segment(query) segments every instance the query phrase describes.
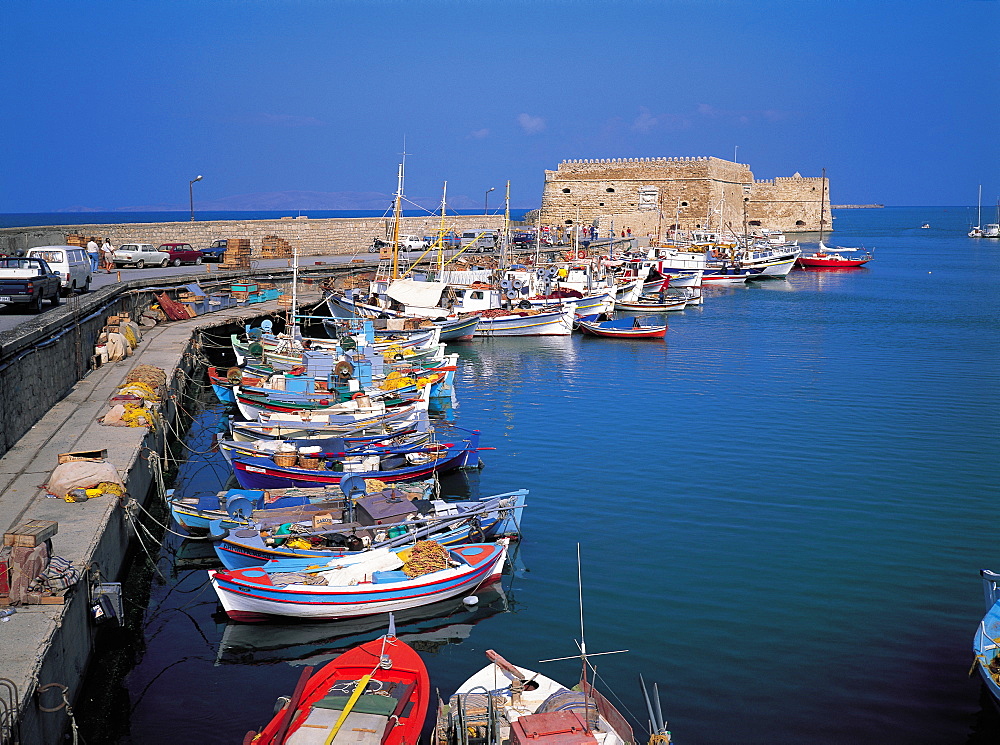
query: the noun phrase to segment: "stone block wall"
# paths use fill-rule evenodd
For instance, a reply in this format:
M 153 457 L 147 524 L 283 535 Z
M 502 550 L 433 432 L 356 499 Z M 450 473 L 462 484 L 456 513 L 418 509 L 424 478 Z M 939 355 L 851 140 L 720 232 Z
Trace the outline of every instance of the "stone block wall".
M 795 232 L 818 229 L 821 179 L 796 176 L 756 182 L 748 165 L 710 157 L 693 158 L 646 158 L 563 161 L 555 171 L 546 170 L 541 215 L 542 224 L 560 226 L 576 224 L 597 225 L 606 235 L 613 221 L 616 232 L 630 226 L 633 235 L 657 235 L 675 225 L 685 230 L 704 228 L 743 230 L 745 205 L 747 221 L 759 221 L 762 226 Z M 828 206 L 824 227 L 828 230 L 831 224 Z
M 157 245 L 168 242 L 186 242 L 197 248 L 206 248 L 216 239 L 249 238 L 254 256 L 260 253 L 263 239 L 268 236 L 276 236 L 289 242 L 303 257 L 340 254 L 365 254 L 373 239 L 391 237 L 391 220 L 387 218 L 332 218 L 312 219 L 303 217 L 271 220 L 211 221 L 51 226 L 0 229 L 0 253 L 39 246 L 64 244 L 68 234 L 108 237 L 115 246 L 130 242 L 150 243 Z M 446 229 L 460 232 L 477 228 L 503 228 L 503 215 L 462 215 L 446 217 Z M 400 234 L 437 235 L 441 225 L 440 217 L 402 217 Z

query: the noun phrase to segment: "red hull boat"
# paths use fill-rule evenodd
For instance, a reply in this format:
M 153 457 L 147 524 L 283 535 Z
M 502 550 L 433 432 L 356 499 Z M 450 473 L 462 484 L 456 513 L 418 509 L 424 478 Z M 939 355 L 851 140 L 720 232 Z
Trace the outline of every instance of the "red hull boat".
M 430 698 L 429 676 L 423 661 L 413 649 L 397 638 L 391 622 L 388 634 L 347 651 L 330 662 L 313 676 L 311 667 L 305 669 L 291 698 L 260 732 L 248 732 L 244 744 L 270 745 L 349 742 L 376 745 L 418 745 Z
M 862 266 L 873 259 L 873 255 L 869 253 L 864 253 L 857 257 L 850 255 L 846 256 L 843 254 L 852 254 L 859 250 L 854 248 L 830 248 L 820 243 L 820 249 L 816 253 L 799 256 L 795 264 L 802 268 L 850 268 Z

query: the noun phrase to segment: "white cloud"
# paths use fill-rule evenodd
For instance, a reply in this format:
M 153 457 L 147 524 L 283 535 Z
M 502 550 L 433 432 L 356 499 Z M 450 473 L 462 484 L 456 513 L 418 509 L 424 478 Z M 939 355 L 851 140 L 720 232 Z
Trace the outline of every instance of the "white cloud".
M 483 128 L 478 130 L 475 130 L 469 133 L 468 138 L 475 139 L 483 139 L 489 136 L 490 132 L 489 128 Z
M 518 123 L 527 134 L 536 134 L 542 131 L 546 128 L 546 123 L 544 118 L 531 115 L 526 113 L 522 113 L 517 118 Z
M 640 112 L 637 118 L 633 121 L 632 128 L 633 130 L 645 133 L 651 131 L 658 123 L 658 118 L 652 115 L 648 108 L 644 107 L 640 107 Z

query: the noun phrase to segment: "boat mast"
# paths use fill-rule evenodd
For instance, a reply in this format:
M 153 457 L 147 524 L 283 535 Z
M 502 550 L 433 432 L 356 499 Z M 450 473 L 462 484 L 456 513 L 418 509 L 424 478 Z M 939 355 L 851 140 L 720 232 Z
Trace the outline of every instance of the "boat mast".
M 821 208 L 819 225 L 821 230 L 819 230 L 820 236 L 819 241 L 821 252 L 823 249 L 824 226 L 825 210 L 825 197 L 826 183 L 825 168 L 822 169 L 821 188 Z
M 509 258 L 508 253 L 509 249 L 510 219 L 510 183 L 509 179 L 506 183 L 504 230 L 502 239 L 501 260 L 501 267 L 508 267 Z
M 441 221 L 438 240 L 439 247 L 438 256 L 438 269 L 439 275 L 438 279 L 440 280 L 440 275 L 444 270 L 444 239 L 446 223 L 446 205 L 447 181 L 444 181 L 441 207 Z
M 980 183 L 978 193 L 978 203 L 977 228 L 981 228 L 982 224 L 981 215 L 981 202 L 982 190 L 982 186 Z
M 297 314 L 297 297 L 298 275 L 299 262 L 298 261 L 298 247 L 297 242 L 293 249 L 293 273 L 292 296 L 291 313 L 290 334 L 292 342 L 299 337 Z
M 393 225 L 392 250 L 392 268 L 391 279 L 394 280 L 398 279 L 399 239 L 399 234 L 401 215 L 401 204 L 403 193 L 403 189 L 405 165 L 405 153 L 404 151 L 401 163 L 398 168 L 398 177 L 397 190 L 395 198 Z

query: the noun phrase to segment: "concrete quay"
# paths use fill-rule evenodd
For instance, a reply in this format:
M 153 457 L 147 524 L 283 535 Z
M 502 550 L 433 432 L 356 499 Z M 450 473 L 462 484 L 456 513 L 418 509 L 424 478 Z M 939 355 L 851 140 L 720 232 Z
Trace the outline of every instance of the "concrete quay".
M 0 459 L 0 526 L 5 531 L 27 520 L 57 520 L 58 532 L 52 539 L 52 554 L 68 559 L 81 571 L 82 579 L 68 593 L 64 605 L 18 605 L 14 614 L 0 622 L 0 679 L 17 693 L 0 697 L 0 743 L 60 743 L 70 724 L 59 687 L 40 692 L 48 684 L 64 685 L 69 703 L 75 702 L 91 655 L 97 630 L 91 618 L 91 593 L 93 584 L 118 580 L 135 534 L 132 519 L 136 506 L 126 507 L 132 499 L 142 505 L 156 497 L 155 480 L 170 432 L 184 426 L 180 403 L 185 398 L 187 386 L 200 364 L 195 337 L 197 330 L 246 322 L 279 312 L 276 301 L 223 310 L 182 321 L 164 323 L 146 330 L 132 357 L 91 371 L 54 405 Z M 46 496 L 45 484 L 56 465 L 58 453 L 106 448 L 108 461 L 117 468 L 129 495 L 122 501 L 103 496 L 77 504 Z M 109 401 L 130 370 L 142 363 L 166 370 L 169 392 L 159 408 L 167 426 L 148 431 L 144 428 L 106 427 L 96 421 L 110 408 Z

